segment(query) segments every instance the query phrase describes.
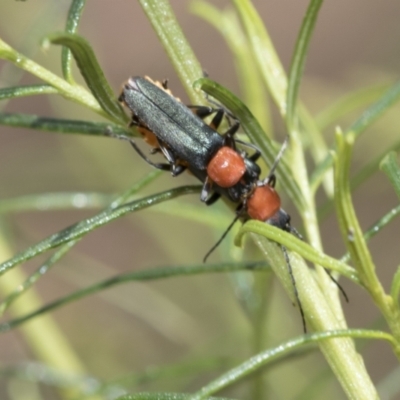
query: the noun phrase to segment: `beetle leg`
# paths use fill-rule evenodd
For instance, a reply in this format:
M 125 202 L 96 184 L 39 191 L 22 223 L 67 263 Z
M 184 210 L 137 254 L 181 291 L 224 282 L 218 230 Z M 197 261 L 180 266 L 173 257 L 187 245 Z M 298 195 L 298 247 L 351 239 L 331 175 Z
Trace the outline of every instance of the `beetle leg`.
M 269 186 L 274 187 L 275 187 L 276 182 L 276 178 L 275 174 L 272 174 L 269 178 L 268 182 L 267 183 Z
M 236 116 L 228 109 L 224 107 L 221 103 L 217 101 L 206 93 L 205 94 L 205 98 L 207 101 L 208 102 L 213 105 L 216 110 L 223 110 L 224 114 L 228 117 L 229 124 L 230 122 L 230 118 L 234 120 L 237 120 Z
M 208 199 L 213 196 L 211 195 L 210 197 L 210 194 L 212 183 L 208 176 L 207 177 L 204 182 L 200 197 L 201 201 L 207 203 Z
M 217 110 L 213 108 L 208 106 L 192 105 L 187 105 L 188 108 L 197 116 L 202 119 L 206 118 L 207 117 L 217 111 Z
M 128 139 L 131 145 L 139 155 L 141 157 L 149 164 L 154 167 L 158 169 L 166 171 L 170 171 L 171 169 L 171 165 L 166 163 L 155 163 L 148 158 L 137 145 L 132 139 Z
M 215 192 L 211 194 L 211 196 L 207 199 L 206 199 L 205 203 L 208 207 L 209 206 L 215 203 L 221 196 L 219 193 Z
M 173 176 L 177 176 L 183 172 L 186 168 L 187 167 L 183 165 L 178 163 L 174 154 L 164 143 L 159 140 L 158 140 L 160 148 L 161 151 L 169 163 L 171 173 Z
M 249 148 L 253 150 L 254 150 L 254 154 L 253 154 L 250 156 L 248 158 L 253 161 L 257 161 L 259 158 L 261 154 L 261 153 L 258 147 L 255 145 L 251 143 L 242 141 L 243 140 L 236 139 L 235 141 L 241 145 Z
M 174 176 L 178 175 L 184 171 L 186 167 L 177 163 L 174 158 L 167 158 L 169 163 L 156 163 L 151 160 L 146 156 L 133 139 L 127 136 L 123 135 L 119 135 L 111 133 L 108 133 L 107 136 L 113 137 L 119 139 L 128 141 L 142 159 L 155 168 L 165 171 L 170 171 Z M 162 151 L 162 149 L 152 148 L 152 154 L 157 152 Z M 174 160 L 172 161 L 169 160 Z
M 212 129 L 217 130 L 221 123 L 225 114 L 225 111 L 221 108 L 222 109 L 218 109 L 210 124 L 209 125 Z
M 237 221 L 241 218 L 243 210 L 243 209 L 240 204 L 238 208 L 239 209 L 240 209 L 237 213 L 235 217 L 226 229 L 220 238 L 215 244 L 206 254 L 203 259 L 203 263 L 205 263 L 208 258 L 211 254 L 219 245 L 224 239 Z
M 224 136 L 225 145 L 232 148 L 232 149 L 236 150 L 236 144 L 234 138 L 235 133 L 237 132 L 240 126 L 240 125 L 239 121 L 236 121 L 228 130 L 223 136 Z

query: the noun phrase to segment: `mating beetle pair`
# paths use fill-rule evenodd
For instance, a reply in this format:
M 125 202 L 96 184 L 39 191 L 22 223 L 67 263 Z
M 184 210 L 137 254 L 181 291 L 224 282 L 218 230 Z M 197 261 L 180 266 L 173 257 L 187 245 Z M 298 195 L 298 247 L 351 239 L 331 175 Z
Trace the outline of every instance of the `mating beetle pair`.
M 132 114 L 132 125 L 136 126 L 146 140 L 153 148 L 152 152 L 162 152 L 168 163 L 155 163 L 144 154 L 132 139 L 126 138 L 142 158 L 151 165 L 159 169 L 168 170 L 175 176 L 183 172 L 186 168 L 203 183 L 201 200 L 210 205 L 222 195 L 239 204 L 235 218 L 219 240 L 204 257 L 204 261 L 221 242 L 234 224 L 245 211 L 250 218 L 266 222 L 297 235 L 297 231 L 290 226 L 290 217 L 281 207 L 281 201 L 274 188 L 275 180 L 274 171 L 286 146 L 285 142 L 267 178 L 261 182 L 259 177 L 261 170 L 255 161 L 259 158 L 260 152 L 253 146 L 233 138 L 239 127 L 239 122 L 235 120 L 226 133 L 221 136 L 216 130 L 219 126 L 226 112 L 223 108 L 216 108 L 200 106 L 185 106 L 168 91 L 166 81 L 162 84 L 156 83 L 147 78 L 132 77 L 124 85 L 119 100 L 128 107 Z M 304 312 L 298 295 L 293 273 L 286 248 L 281 245 L 294 287 L 295 295 L 302 319 L 304 332 L 306 328 Z M 237 143 L 251 148 L 255 152 L 251 156 L 235 147 Z M 215 113 L 209 126 L 202 119 Z
M 260 181 L 260 169 L 256 162 L 260 155 L 259 149 L 251 145 L 233 138 L 239 127 L 239 122 L 235 121 L 223 136 L 216 131 L 226 113 L 225 109 L 200 106 L 185 106 L 167 91 L 166 81 L 161 85 L 152 82 L 149 78 L 133 77 L 127 81 L 118 99 L 132 111 L 132 124 L 136 125 L 145 138 L 154 148 L 153 152 L 161 151 L 168 162 L 156 164 L 147 158 L 137 146 L 135 142 L 130 141 L 135 150 L 150 164 L 157 168 L 170 171 L 175 177 L 187 168 L 204 183 L 200 199 L 209 205 L 223 195 L 239 205 L 240 210 L 245 210 L 250 218 L 267 222 L 289 232 L 293 232 L 290 222 L 290 217 L 281 209 L 279 196 L 274 189 L 275 177 L 272 170 L 266 180 Z M 237 149 L 237 143 L 252 149 L 254 153 L 250 156 L 245 152 Z M 209 126 L 202 119 L 215 113 L 215 116 Z
M 153 148 L 152 152 L 162 152 L 168 163 L 154 163 L 144 154 L 132 139 L 125 137 L 144 160 L 156 168 L 170 171 L 175 177 L 188 168 L 203 184 L 201 200 L 210 205 L 222 195 L 239 204 L 236 217 L 215 246 L 209 251 L 204 259 L 216 248 L 236 221 L 246 212 L 250 218 L 265 222 L 301 237 L 290 223 L 290 217 L 281 207 L 281 201 L 274 187 L 276 178 L 274 172 L 287 144 L 285 141 L 266 179 L 260 180 L 261 171 L 256 162 L 261 152 L 254 146 L 233 138 L 239 127 L 239 122 L 235 119 L 226 133 L 221 135 L 216 131 L 225 115 L 232 117 L 225 109 L 200 106 L 185 106 L 169 92 L 166 81 L 161 84 L 152 81 L 148 78 L 132 77 L 124 85 L 119 100 L 128 107 L 132 114 L 131 125 L 135 125 L 147 141 Z M 281 245 L 288 267 L 302 319 L 304 332 L 306 328 L 304 312 L 298 294 L 286 247 Z M 250 157 L 245 151 L 236 149 L 238 143 L 255 151 Z M 327 272 L 331 279 L 335 282 L 348 302 L 347 295 L 335 279 Z M 210 125 L 205 124 L 203 118 L 215 114 Z

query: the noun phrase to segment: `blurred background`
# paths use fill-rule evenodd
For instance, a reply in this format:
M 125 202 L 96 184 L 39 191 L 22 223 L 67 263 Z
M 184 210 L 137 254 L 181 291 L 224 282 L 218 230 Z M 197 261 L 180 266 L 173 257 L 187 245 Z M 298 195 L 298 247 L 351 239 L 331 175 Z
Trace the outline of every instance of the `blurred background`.
M 208 275 L 123 285 L 68 305 L 51 314 L 81 361 L 88 376 L 107 381 L 136 372 L 140 376 L 138 390 L 194 390 L 224 368 L 224 360 L 234 355 L 238 363 L 253 354 L 249 341 L 252 326 L 237 299 L 239 285 L 251 285 L 252 276 Z M 317 114 L 346 94 L 364 88 L 390 85 L 398 79 L 400 67 L 400 3 L 394 1 L 354 0 L 350 2 L 324 2 L 311 45 L 300 96 L 312 113 Z M 125 143 L 110 139 L 48 133 L 1 126 L 0 199 L 10 199 L 31 194 L 69 192 L 121 193 L 152 169 Z M 118 273 L 162 266 L 200 263 L 204 254 L 215 242 L 225 227 L 215 232 L 206 226 L 153 208 L 118 220 L 90 234 L 48 274 L 36 284 L 34 288 L 44 303 Z M 184 102 L 189 101 L 167 57 L 137 1 L 87 1 L 79 31 L 91 44 L 116 95 L 127 78 L 132 75 L 148 75 L 154 79 L 169 78 L 169 85 Z M 0 36 L 5 42 L 60 76 L 60 46 L 40 49 L 41 38 L 64 28 L 70 0 L 9 1 L 0 3 Z M 171 3 L 182 28 L 204 69 L 210 77 L 241 96 L 231 54 L 219 33 L 189 11 L 190 1 L 175 0 Z M 323 399 L 345 398 L 321 355 L 316 351 L 269 369 L 265 374 L 273 399 L 289 399 L 305 391 L 316 375 L 324 386 Z M 12 251 L 17 252 L 70 225 L 94 214 L 96 210 L 27 211 L 1 217 L 1 223 L 11 241 Z M 304 0 L 263 1 L 253 0 L 264 22 L 287 71 L 294 45 L 308 2 Z M 46 399 L 57 398 L 58 391 L 37 386 L 23 379 L 5 378 L 7 368 L 35 360 L 35 355 L 21 332 L 17 330 L 3 335 L 0 340 L 1 367 L 0 398 L 18 398 L 25 390 Z M 367 228 L 399 202 L 384 174 L 378 172 L 354 192 L 354 204 L 363 228 Z M 269 292 L 267 347 L 278 344 L 302 332 L 300 317 L 277 283 L 266 286 Z M 97 115 L 56 95 L 20 98 L 0 105 L 7 112 L 19 112 L 66 119 L 99 120 Z M 398 105 L 358 140 L 353 160 L 354 173 L 382 153 L 399 136 Z M 399 221 L 394 221 L 370 242 L 370 246 L 382 283 L 388 288 L 399 261 Z M 368 295 L 360 288 L 342 279 L 341 283 L 350 297 L 350 303 L 343 306 L 351 328 L 385 327 Z M 396 370 L 397 361 L 386 343 L 361 343 L 360 348 L 374 383 L 383 385 Z M 205 360 L 196 377 L 185 381 L 178 373 L 164 374 L 153 387 L 151 377 L 139 374 L 154 365 L 188 365 L 199 358 Z M 339 258 L 345 251 L 333 214 L 320 223 L 326 253 Z M 40 82 L 5 62 L 0 60 L 0 88 Z M 149 194 L 196 181 L 188 175 L 173 178 L 166 172 L 142 194 Z M 222 203 L 209 210 L 199 203 L 197 194 L 179 199 L 179 203 L 197 205 L 199 214 L 225 213 L 227 220 L 233 216 Z M 242 254 L 237 249 L 232 253 L 233 239 L 232 234 L 209 262 L 225 261 Z M 247 398 L 244 384 L 223 393 L 238 398 Z M 301 229 L 300 219 L 285 197 L 284 208 L 293 215 L 293 224 Z M 40 257 L 24 266 L 26 274 L 34 271 L 46 257 Z M 362 113 L 362 108 L 339 123 L 345 129 Z M 283 125 L 276 116 L 276 135 L 280 141 L 284 134 Z M 257 251 L 248 243 L 247 258 L 258 259 Z M 230 1 L 209 1 L 219 8 L 230 7 Z M 334 126 L 325 132 L 330 145 L 334 140 Z M 286 381 L 295 376 L 289 386 Z M 325 196 L 319 196 L 322 205 Z

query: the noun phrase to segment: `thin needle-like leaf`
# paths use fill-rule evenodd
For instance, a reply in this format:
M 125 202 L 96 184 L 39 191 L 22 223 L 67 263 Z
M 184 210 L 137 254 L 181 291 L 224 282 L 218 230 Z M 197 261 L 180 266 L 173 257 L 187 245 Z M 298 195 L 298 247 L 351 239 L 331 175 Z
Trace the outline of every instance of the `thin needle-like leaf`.
M 205 104 L 205 98 L 193 90 L 192 83 L 203 76 L 203 71 L 200 64 L 195 55 L 181 29 L 179 25 L 168 1 L 164 0 L 139 0 L 142 7 L 154 29 L 164 49 L 167 53 L 181 81 L 193 104 Z
M 219 273 L 241 271 L 265 271 L 271 269 L 264 261 L 262 262 L 204 264 L 187 266 L 155 268 L 118 275 L 75 292 L 67 296 L 61 298 L 23 317 L 4 323 L 0 325 L 0 332 L 5 332 L 18 326 L 34 317 L 54 310 L 62 306 L 81 299 L 92 294 L 109 288 L 118 285 L 135 281 L 147 281 L 170 278 L 171 277 L 185 277 L 193 275 L 212 273 Z
M 306 344 L 315 343 L 329 339 L 335 338 L 350 337 L 366 339 L 370 339 L 387 340 L 393 347 L 395 344 L 393 337 L 385 332 L 369 330 L 336 330 L 338 331 L 319 332 L 306 335 L 288 341 L 274 348 L 265 351 L 252 357 L 240 365 L 224 374 L 204 387 L 190 398 L 190 400 L 202 400 L 207 399 L 209 395 L 213 394 L 230 385 L 258 370 L 267 364 L 298 349 Z M 376 391 L 364 392 L 364 395 L 368 394 L 367 398 L 376 398 Z
M 306 60 L 307 52 L 314 29 L 320 8 L 324 0 L 311 0 L 302 23 L 300 31 L 298 35 L 293 55 L 289 72 L 287 94 L 286 98 L 287 110 L 287 117 L 286 119 L 288 127 L 288 131 L 291 132 L 294 125 L 295 114 L 296 110 L 295 109 L 298 96 L 298 93 Z
M 60 44 L 70 49 L 75 59 L 83 77 L 90 90 L 103 109 L 110 117 L 116 121 L 128 121 L 128 117 L 124 112 L 114 93 L 108 83 L 92 48 L 84 38 L 76 34 L 60 32 L 52 34 L 46 37 L 44 43 L 49 42 L 55 44 Z
M 66 32 L 71 33 L 76 33 L 80 19 L 87 0 L 73 0 L 70 7 L 67 19 L 66 28 Z M 67 47 L 62 47 L 61 62 L 63 76 L 69 83 L 74 84 L 75 82 L 72 75 L 72 70 L 71 66 L 72 56 L 71 50 Z
M 118 125 L 112 123 L 94 122 L 74 120 L 68 120 L 44 117 L 29 114 L 9 113 L 0 113 L 0 125 L 5 125 L 15 127 L 20 127 L 45 131 L 72 134 L 80 134 L 100 136 L 132 136 L 133 132 Z
M 21 252 L 11 259 L 0 264 L 0 276 L 15 266 L 49 250 L 49 249 L 57 247 L 72 240 L 77 239 L 87 234 L 96 228 L 106 224 L 131 212 L 134 212 L 146 208 L 161 202 L 166 201 L 181 195 L 197 193 L 201 190 L 201 186 L 186 186 L 177 188 L 154 195 L 122 205 L 111 211 L 108 210 L 88 219 L 79 222 L 51 236 Z

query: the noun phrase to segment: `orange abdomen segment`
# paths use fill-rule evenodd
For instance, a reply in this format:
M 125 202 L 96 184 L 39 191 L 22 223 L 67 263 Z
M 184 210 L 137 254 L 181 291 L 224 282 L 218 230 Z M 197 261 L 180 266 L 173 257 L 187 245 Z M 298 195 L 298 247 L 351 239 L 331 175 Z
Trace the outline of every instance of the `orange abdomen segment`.
M 247 212 L 250 218 L 262 221 L 265 221 L 273 216 L 277 212 L 278 212 L 281 206 L 280 198 L 278 194 L 275 189 L 270 186 L 266 185 L 266 186 L 257 187 L 247 202 Z
M 225 146 L 221 147 L 209 163 L 207 167 L 207 173 L 211 180 L 221 187 L 224 188 L 229 188 L 239 182 L 246 170 L 244 161 L 240 154 L 230 147 Z

